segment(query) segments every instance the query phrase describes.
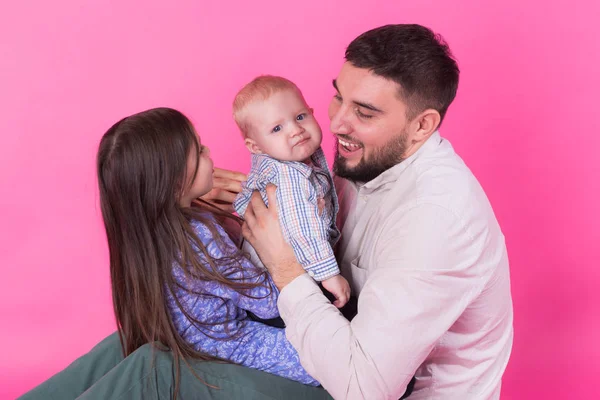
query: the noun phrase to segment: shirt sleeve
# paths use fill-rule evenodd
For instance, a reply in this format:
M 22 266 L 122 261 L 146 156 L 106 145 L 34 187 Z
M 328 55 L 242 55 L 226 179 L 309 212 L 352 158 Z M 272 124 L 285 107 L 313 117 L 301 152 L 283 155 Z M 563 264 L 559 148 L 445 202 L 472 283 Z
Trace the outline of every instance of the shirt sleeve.
M 328 238 L 327 229 L 319 214 L 317 194 L 307 177 L 294 168 L 287 166 L 282 166 L 279 170 L 277 195 L 279 219 L 284 235 L 289 241 L 299 262 L 312 278 L 318 281 L 323 281 L 340 273 L 335 257 Z
M 376 249 L 375 265 L 369 265 L 367 280 L 358 298 L 358 313 L 352 322 L 347 321 L 333 305 L 327 301 L 315 283 L 305 275 L 298 277 L 282 290 L 279 300 L 279 308 L 286 325 L 286 336 L 299 352 L 302 364 L 310 374 L 316 377 L 334 398 L 363 398 L 367 399 L 400 398 L 411 378 L 441 337 L 453 324 L 483 288 L 482 278 L 477 270 L 477 257 L 473 256 L 471 236 L 453 213 L 434 205 L 424 204 L 389 218 Z M 352 267 L 354 273 L 367 273 L 358 259 Z

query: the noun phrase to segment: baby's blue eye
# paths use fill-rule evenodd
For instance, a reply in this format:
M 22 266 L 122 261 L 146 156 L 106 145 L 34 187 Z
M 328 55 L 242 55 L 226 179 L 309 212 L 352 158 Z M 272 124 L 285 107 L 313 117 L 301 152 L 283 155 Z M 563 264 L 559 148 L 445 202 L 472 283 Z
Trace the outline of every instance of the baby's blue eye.
M 300 121 L 304 120 L 305 116 L 305 114 L 302 114 L 298 115 L 296 119 L 299 121 Z
M 277 125 L 277 126 L 273 128 L 272 132 L 275 133 L 280 132 L 282 128 L 281 125 Z

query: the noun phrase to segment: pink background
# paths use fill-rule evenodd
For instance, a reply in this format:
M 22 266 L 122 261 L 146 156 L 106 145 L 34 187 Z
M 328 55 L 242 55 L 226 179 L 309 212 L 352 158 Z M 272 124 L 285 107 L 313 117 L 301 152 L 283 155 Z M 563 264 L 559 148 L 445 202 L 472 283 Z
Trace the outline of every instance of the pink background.
M 442 130 L 477 175 L 488 194 L 507 238 L 511 263 L 516 335 L 512 357 L 504 380 L 503 399 L 566 398 L 579 399 L 596 397 L 600 370 L 598 263 L 600 259 L 599 166 L 600 127 L 598 121 L 600 9 L 597 1 L 474 1 L 350 1 L 256 2 L 178 1 L 167 7 L 164 1 L 9 1 L 0 12 L 0 264 L 3 273 L 0 282 L 0 398 L 13 398 L 59 371 L 115 329 L 111 305 L 107 251 L 98 209 L 94 162 L 98 139 L 111 124 L 127 114 L 162 105 L 178 108 L 191 117 L 219 166 L 246 170 L 250 162 L 230 116 L 230 103 L 238 87 L 259 73 L 281 74 L 295 81 L 305 93 L 325 131 L 324 145 L 331 157 L 332 138 L 328 133 L 327 104 L 333 93 L 330 82 L 340 68 L 345 47 L 357 34 L 384 23 L 421 22 L 446 36 L 462 70 L 459 93 Z

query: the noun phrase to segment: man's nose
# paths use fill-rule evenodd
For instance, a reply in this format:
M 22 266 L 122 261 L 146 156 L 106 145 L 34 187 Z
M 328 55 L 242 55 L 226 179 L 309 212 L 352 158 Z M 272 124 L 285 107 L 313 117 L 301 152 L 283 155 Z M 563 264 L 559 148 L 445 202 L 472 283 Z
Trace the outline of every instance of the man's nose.
M 351 127 L 348 121 L 347 114 L 347 110 L 344 106 L 339 106 L 332 109 L 330 113 L 330 131 L 335 134 L 349 134 L 351 131 Z

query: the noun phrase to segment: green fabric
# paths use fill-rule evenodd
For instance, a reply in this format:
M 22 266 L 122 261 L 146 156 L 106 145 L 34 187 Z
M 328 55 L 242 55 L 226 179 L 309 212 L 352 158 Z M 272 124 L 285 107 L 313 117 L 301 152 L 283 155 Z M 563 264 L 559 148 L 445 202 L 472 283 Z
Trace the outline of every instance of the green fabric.
M 175 371 L 173 361 L 170 353 L 153 350 L 150 345 L 143 346 L 124 360 L 122 356 L 118 335 L 115 333 L 105 339 L 85 355 L 75 361 L 67 368 L 19 398 L 19 400 L 60 400 L 77 399 L 84 400 L 107 399 L 172 399 L 175 391 Z M 181 376 L 178 399 L 284 399 L 288 400 L 321 399 L 332 399 L 324 389 L 311 387 L 267 373 L 236 365 L 222 363 L 194 361 L 190 363 L 196 374 L 209 385 L 219 387 L 215 390 L 196 378 L 183 362 L 180 371 Z

